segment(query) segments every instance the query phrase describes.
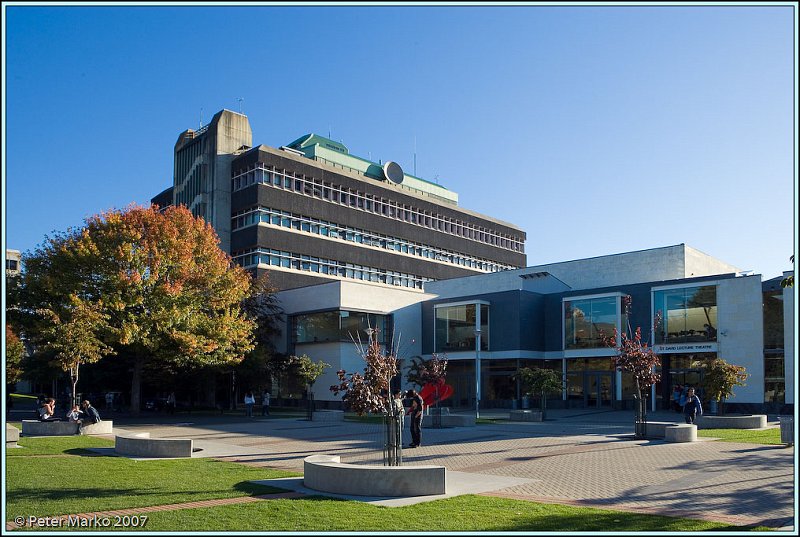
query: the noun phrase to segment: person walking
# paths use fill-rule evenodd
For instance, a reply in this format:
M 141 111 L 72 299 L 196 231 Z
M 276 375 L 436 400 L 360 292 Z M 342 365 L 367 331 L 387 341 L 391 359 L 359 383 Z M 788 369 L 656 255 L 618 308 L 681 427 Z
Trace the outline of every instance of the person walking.
M 695 423 L 698 416 L 703 414 L 701 402 L 699 398 L 695 393 L 695 389 L 690 387 L 687 391 L 686 398 L 686 402 L 683 408 L 684 417 L 687 424 L 691 424 Z
M 262 395 L 262 416 L 269 416 L 269 411 L 270 400 L 271 394 L 267 389 L 264 389 Z
M 680 401 L 682 390 L 681 384 L 676 384 L 673 389 L 672 400 L 673 409 L 677 412 L 681 412 L 682 408 L 680 405 Z
M 407 399 L 410 399 L 410 406 L 406 414 L 410 416 L 410 428 L 412 440 L 408 447 L 409 448 L 415 448 L 421 445 L 421 428 L 423 416 L 423 400 L 415 390 L 411 389 L 406 392 Z
M 246 417 L 253 418 L 253 408 L 255 403 L 255 399 L 253 393 L 249 391 L 245 393 L 244 402 L 246 409 Z
M 166 402 L 167 410 L 170 415 L 174 414 L 176 406 L 176 397 L 174 391 L 172 391 L 168 396 Z

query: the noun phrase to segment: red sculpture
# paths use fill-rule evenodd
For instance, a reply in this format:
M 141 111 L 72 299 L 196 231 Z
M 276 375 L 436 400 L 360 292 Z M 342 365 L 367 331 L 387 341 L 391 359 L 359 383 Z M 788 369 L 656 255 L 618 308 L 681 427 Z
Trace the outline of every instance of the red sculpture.
M 420 392 L 420 396 L 422 397 L 423 401 L 426 406 L 434 406 L 436 402 L 437 392 L 438 390 L 438 401 L 442 401 L 453 395 L 453 388 L 451 385 L 445 384 L 444 378 L 440 378 L 437 383 L 429 383 L 424 386 Z

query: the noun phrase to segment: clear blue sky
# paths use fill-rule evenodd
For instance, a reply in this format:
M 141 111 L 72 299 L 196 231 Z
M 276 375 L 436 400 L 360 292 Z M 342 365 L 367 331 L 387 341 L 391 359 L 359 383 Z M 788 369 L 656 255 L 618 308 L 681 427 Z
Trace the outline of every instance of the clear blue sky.
M 49 232 L 81 225 L 85 217 L 106 209 L 146 202 L 172 183 L 172 148 L 180 132 L 209 120 L 219 109 L 241 110 L 250 117 L 255 143 L 279 147 L 311 131 L 343 141 L 354 155 L 398 162 L 413 172 L 415 138 L 417 175 L 460 193 L 460 206 L 516 224 L 527 232 L 528 265 L 533 265 L 684 243 L 741 268 L 772 278 L 793 267 L 788 258 L 794 252 L 795 170 L 795 14 L 791 6 L 515 6 L 511 7 L 423 6 L 321 7 L 5 6 L 5 247 L 26 251 L 38 246 Z

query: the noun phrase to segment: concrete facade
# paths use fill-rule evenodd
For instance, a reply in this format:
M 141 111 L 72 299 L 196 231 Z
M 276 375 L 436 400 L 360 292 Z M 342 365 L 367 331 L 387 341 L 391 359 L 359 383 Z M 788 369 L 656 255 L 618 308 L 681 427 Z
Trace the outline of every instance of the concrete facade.
M 361 372 L 364 367 L 364 362 L 355 344 L 348 339 L 338 341 L 297 344 L 292 341 L 291 317 L 298 314 L 325 311 L 349 311 L 393 315 L 393 332 L 396 347 L 401 351 L 401 359 L 422 354 L 422 345 L 418 335 L 421 322 L 419 303 L 434 296 L 420 291 L 392 288 L 368 283 L 341 281 L 327 283 L 277 292 L 278 301 L 285 314 L 282 330 L 285 337 L 276 345 L 277 351 L 299 356 L 305 354 L 315 361 L 321 360 L 331 365 L 315 383 L 313 389 L 315 401 L 339 402 L 342 397 L 333 395 L 328 387 L 338 383 L 337 371 L 343 369 L 348 372 Z M 356 340 L 360 337 L 363 344 L 367 342 L 369 336 L 365 333 L 351 334 Z M 409 366 L 407 362 L 401 365 Z
M 214 115 L 209 124 L 197 130 L 188 129 L 180 134 L 174 148 L 174 177 L 172 195 L 172 204 L 182 204 L 187 206 L 195 216 L 201 216 L 214 227 L 220 239 L 220 248 L 229 252 L 231 225 L 230 215 L 231 202 L 230 166 L 235 154 L 252 147 L 252 134 L 247 116 L 228 110 L 223 110 Z M 151 200 L 160 206 L 166 205 L 168 189 Z

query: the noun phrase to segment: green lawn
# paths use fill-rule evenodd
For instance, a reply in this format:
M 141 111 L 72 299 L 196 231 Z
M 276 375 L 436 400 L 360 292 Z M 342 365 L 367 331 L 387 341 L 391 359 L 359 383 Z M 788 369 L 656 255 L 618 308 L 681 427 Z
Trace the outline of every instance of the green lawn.
M 297 475 L 290 472 L 252 467 L 209 459 L 187 459 L 138 461 L 121 457 L 93 455 L 86 447 L 113 447 L 113 440 L 76 436 L 55 438 L 21 438 L 19 444 L 25 447 L 8 450 L 7 465 L 7 515 L 11 518 L 18 515 L 43 515 L 70 514 L 133 507 L 262 494 L 281 491 L 277 488 L 254 485 L 250 481 Z
M 379 532 L 532 531 L 566 532 L 571 531 L 627 531 L 634 532 L 657 531 L 700 531 L 732 528 L 724 524 L 588 508 L 580 508 L 474 495 L 466 495 L 447 499 L 394 508 L 380 507 L 353 501 L 344 501 L 319 497 L 297 500 L 284 499 L 212 508 L 153 513 L 148 520 L 146 529 L 150 531 L 170 531 L 185 528 L 201 528 L 207 531 L 239 530 L 244 531 L 354 531 Z
M 778 445 L 782 443 L 780 439 L 780 427 L 760 430 L 734 429 L 699 429 L 697 433 L 699 437 L 708 437 L 717 438 L 722 441 L 763 444 L 768 445 Z
M 397 508 L 378 507 L 360 502 L 317 497 L 269 500 L 237 505 L 148 513 L 144 531 L 460 531 L 670 531 L 695 531 L 736 528 L 724 524 L 633 513 L 545 504 L 509 499 L 468 495 Z M 52 438 L 20 438 L 21 448 L 7 450 L 7 521 L 19 516 L 43 516 L 101 511 L 203 500 L 248 496 L 281 492 L 278 488 L 256 485 L 251 481 L 298 475 L 289 472 L 206 459 L 185 459 L 140 461 L 94 453 L 87 448 L 113 447 L 113 441 L 95 437 L 76 436 Z M 86 528 L 71 528 L 82 532 Z

